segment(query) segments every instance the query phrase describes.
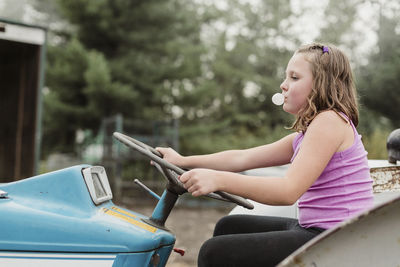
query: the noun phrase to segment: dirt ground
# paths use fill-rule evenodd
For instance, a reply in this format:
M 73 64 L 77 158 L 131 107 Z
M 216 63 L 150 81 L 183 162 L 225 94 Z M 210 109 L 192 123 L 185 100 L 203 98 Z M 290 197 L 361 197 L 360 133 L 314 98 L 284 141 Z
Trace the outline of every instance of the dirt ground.
M 187 208 L 176 207 L 172 211 L 166 223 L 167 228 L 171 230 L 176 236 L 175 248 L 185 249 L 185 255 L 181 256 L 173 251 L 166 266 L 168 267 L 192 267 L 197 266 L 197 258 L 198 252 L 203 242 L 210 238 L 212 235 L 215 224 L 221 218 L 229 213 L 230 209 L 226 208 Z M 152 211 L 152 207 L 147 207 L 140 210 L 134 209 L 146 216 L 150 216 Z

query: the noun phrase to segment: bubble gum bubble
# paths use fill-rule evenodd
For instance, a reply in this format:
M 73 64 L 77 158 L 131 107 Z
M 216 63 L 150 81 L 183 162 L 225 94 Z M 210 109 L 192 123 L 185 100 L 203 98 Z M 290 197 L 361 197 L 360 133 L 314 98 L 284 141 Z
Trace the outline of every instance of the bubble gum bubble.
M 279 93 L 277 93 L 273 95 L 272 97 L 272 101 L 275 105 L 279 105 L 278 106 L 283 104 L 284 102 L 284 98 L 283 94 Z

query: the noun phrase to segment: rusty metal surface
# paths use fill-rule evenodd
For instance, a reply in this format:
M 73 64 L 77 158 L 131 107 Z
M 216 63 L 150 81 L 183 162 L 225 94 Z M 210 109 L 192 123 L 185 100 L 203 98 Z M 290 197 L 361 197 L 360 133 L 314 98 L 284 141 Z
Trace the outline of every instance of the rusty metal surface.
M 400 192 L 400 166 L 390 166 L 388 167 L 371 168 L 370 170 L 371 178 L 374 180 L 373 185 L 373 189 L 374 193 L 393 192 Z
M 367 212 L 363 213 L 356 217 L 340 224 L 338 226 L 324 232 L 304 245 L 277 266 L 279 267 L 310 266 L 314 267 L 319 266 L 330 267 L 345 266 L 400 266 L 400 192 L 397 196 L 391 199 Z

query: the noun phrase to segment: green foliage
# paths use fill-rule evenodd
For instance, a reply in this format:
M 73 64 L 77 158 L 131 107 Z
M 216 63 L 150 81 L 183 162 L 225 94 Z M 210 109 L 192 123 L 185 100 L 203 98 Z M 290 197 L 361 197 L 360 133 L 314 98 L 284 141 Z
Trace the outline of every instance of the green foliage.
M 71 24 L 70 27 L 56 33 L 58 42 L 49 47 L 48 58 L 47 84 L 49 91 L 45 96 L 44 154 L 51 151 L 74 152 L 75 133 L 77 129 L 90 129 L 95 132 L 99 129 L 103 118 L 120 113 L 127 119 L 156 120 L 163 118 L 171 118 L 171 114 L 165 113 L 165 89 L 163 85 L 167 81 L 196 78 L 199 74 L 200 66 L 199 55 L 203 49 L 199 39 L 199 24 L 195 13 L 185 1 L 174 0 L 168 1 L 97 1 L 73 0 L 57 2 L 62 12 Z
M 386 145 L 387 138 L 391 131 L 387 130 L 388 129 L 375 128 L 372 134 L 369 135 L 364 138 L 363 137 L 363 141 L 365 148 L 368 152 L 368 158 L 371 159 L 386 159 L 387 161 L 388 156 L 387 152 Z
M 281 126 L 272 129 L 268 126 L 263 126 L 253 131 L 249 131 L 245 126 L 239 127 L 227 127 L 228 123 L 227 122 L 223 123 L 216 123 L 212 125 L 197 124 L 181 130 L 181 136 L 185 137 L 180 139 L 181 145 L 184 148 L 182 152 L 184 155 L 213 153 L 224 150 L 233 149 L 244 149 L 276 141 L 289 133 L 288 131 Z
M 363 102 L 366 107 L 374 111 L 379 113 L 389 119 L 392 123 L 393 127 L 399 127 L 400 123 L 400 118 L 398 115 L 400 103 L 400 95 L 399 91 L 400 85 L 400 34 L 395 31 L 399 27 L 399 23 L 397 19 L 390 19 L 382 17 L 380 21 L 379 41 L 378 42 L 379 51 L 370 58 L 368 65 L 362 68 L 359 74 L 360 86 L 359 86 Z
M 46 153 L 53 151 L 73 152 L 76 129 L 89 129 L 96 134 L 103 118 L 120 113 L 127 120 L 142 121 L 149 124 L 156 120 L 180 119 L 181 152 L 185 154 L 212 152 L 232 148 L 242 148 L 268 143 L 289 133 L 284 127 L 290 125 L 291 117 L 270 102 L 271 96 L 279 90 L 287 62 L 300 40 L 290 29 L 297 23 L 296 18 L 300 13 L 293 10 L 290 0 L 259 1 L 256 5 L 240 1 L 231 1 L 222 9 L 216 3 L 178 0 L 139 0 L 135 1 L 107 0 L 94 1 L 84 0 L 57 1 L 56 11 L 61 10 L 64 19 L 69 22 L 68 27 L 54 33 L 59 38 L 49 48 L 47 75 L 48 92 L 45 96 L 44 144 Z M 399 36 L 396 32 L 398 25 L 396 16 L 390 19 L 381 19 L 381 29 L 379 33 L 379 51 L 369 59 L 369 65 L 358 69 L 357 78 L 361 101 L 361 122 L 359 127 L 371 155 L 381 158 L 382 152 L 375 152 L 375 146 L 381 146 L 378 140 L 399 123 L 397 113 L 400 64 Z M 359 35 L 354 34 L 355 13 L 363 2 L 358 0 L 344 1 L 329 1 L 324 20 L 318 40 L 334 43 L 354 52 Z M 50 0 L 39 0 L 47 7 Z M 140 130 L 140 134 L 150 134 Z
M 400 75 L 400 36 L 395 29 L 399 25 L 398 21 L 395 17 L 391 18 L 384 17 L 381 13 L 380 24 L 380 29 L 377 34 L 379 38 L 378 43 L 379 50 L 369 58 L 369 64 L 360 68 L 358 75 L 358 86 L 362 102 L 360 132 L 364 133 L 364 143 L 366 148 L 369 153 L 368 158 L 387 159 L 386 142 L 388 136 L 392 130 L 400 127 L 400 119 L 398 114 L 400 103 L 400 82 L 398 78 Z
M 71 41 L 62 46 L 54 47 L 50 47 L 48 52 L 49 62 L 51 66 L 47 71 L 47 82 L 49 89 L 44 98 L 44 149 L 45 153 L 50 151 L 57 150 L 60 152 L 74 152 L 75 134 L 77 129 L 92 129 L 97 130 L 102 118 L 120 112 L 129 112 L 130 104 L 135 101 L 137 97 L 136 93 L 129 90 L 117 82 L 112 82 L 108 65 L 103 55 L 95 51 L 89 51 L 76 39 L 72 39 Z
M 325 11 L 325 18 L 323 28 L 322 26 L 320 35 L 317 39 L 323 42 L 328 43 L 339 44 L 343 45 L 343 35 L 353 32 L 352 25 L 356 19 L 355 14 L 359 7 L 360 1 L 358 0 L 336 0 L 334 1 L 330 0 Z M 350 42 L 353 41 L 357 42 L 357 40 L 350 40 Z
M 390 120 L 383 116 L 378 112 L 368 109 L 363 105 L 361 105 L 360 114 L 360 120 L 358 128 L 358 133 L 362 135 L 362 139 L 366 150 L 368 151 L 368 158 L 373 159 L 387 159 L 387 153 L 386 144 L 387 138 L 391 131 L 395 130 L 394 129 Z
M 75 142 L 75 132 L 78 127 L 83 124 L 82 119 L 85 118 L 85 108 L 87 101 L 80 89 L 85 86 L 83 74 L 87 68 L 87 52 L 83 47 L 79 41 L 75 39 L 68 44 L 62 47 L 49 47 L 48 52 L 48 59 L 51 64 L 47 69 L 46 79 L 49 86 L 49 92 L 45 92 L 44 103 L 44 151 L 47 152 L 54 149 L 60 152 L 66 152 L 68 147 Z M 53 91 L 53 87 L 57 89 Z
M 280 91 L 279 86 L 282 80 L 285 64 L 293 52 L 266 41 L 272 39 L 278 30 L 282 21 L 290 14 L 290 9 L 281 1 L 261 2 L 258 8 L 235 2 L 227 9 L 220 12 L 220 16 L 208 20 L 208 24 L 219 23 L 225 23 L 228 27 L 224 30 L 214 32 L 214 39 L 209 44 L 209 50 L 207 55 L 203 57 L 203 70 L 202 77 L 191 86 L 180 83 L 171 85 L 172 90 L 179 90 L 174 102 L 184 110 L 181 119 L 181 134 L 185 140 L 181 140 L 184 153 L 203 153 L 236 147 L 247 147 L 253 145 L 259 145 L 272 140 L 266 137 L 271 133 L 279 129 L 280 133 L 285 132 L 282 125 L 289 125 L 287 115 L 280 108 L 273 105 L 270 100 L 273 94 Z M 233 37 L 235 27 L 229 28 L 236 21 L 243 23 Z
M 111 72 L 106 60 L 102 54 L 97 52 L 92 52 L 88 54 L 88 67 L 84 74 L 84 78 L 86 82 L 86 86 L 83 91 L 88 100 L 87 111 L 96 122 L 100 122 L 102 118 L 118 113 L 129 113 L 131 104 L 138 100 L 138 95 L 136 91 L 131 90 L 129 86 L 116 82 L 112 82 L 111 77 Z M 97 124 L 92 126 L 94 127 L 98 126 Z

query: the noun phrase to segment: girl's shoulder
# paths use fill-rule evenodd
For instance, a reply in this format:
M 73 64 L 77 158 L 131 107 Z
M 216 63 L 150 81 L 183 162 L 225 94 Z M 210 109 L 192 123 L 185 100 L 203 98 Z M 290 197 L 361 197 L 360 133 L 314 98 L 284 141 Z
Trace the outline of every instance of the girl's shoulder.
M 331 123 L 339 125 L 344 125 L 349 124 L 349 120 L 348 119 L 344 114 L 337 112 L 333 110 L 326 110 L 317 114 L 315 118 L 312 121 L 310 125 L 314 123 L 316 124 L 320 124 Z
M 354 134 L 352 128 L 346 118 L 342 116 L 343 115 L 332 110 L 328 110 L 319 113 L 312 121 L 307 129 L 305 134 L 304 141 L 307 139 L 309 145 L 312 143 L 316 144 L 316 147 L 322 147 L 329 148 L 328 150 L 335 152 L 341 151 L 346 148 L 353 143 Z
M 333 110 L 328 110 L 320 112 L 314 119 L 313 119 L 308 128 L 307 131 L 315 131 L 315 130 L 320 133 L 327 134 L 331 134 L 338 133 L 342 130 L 349 126 L 349 122 L 346 117 L 345 117 L 340 113 L 337 112 Z

